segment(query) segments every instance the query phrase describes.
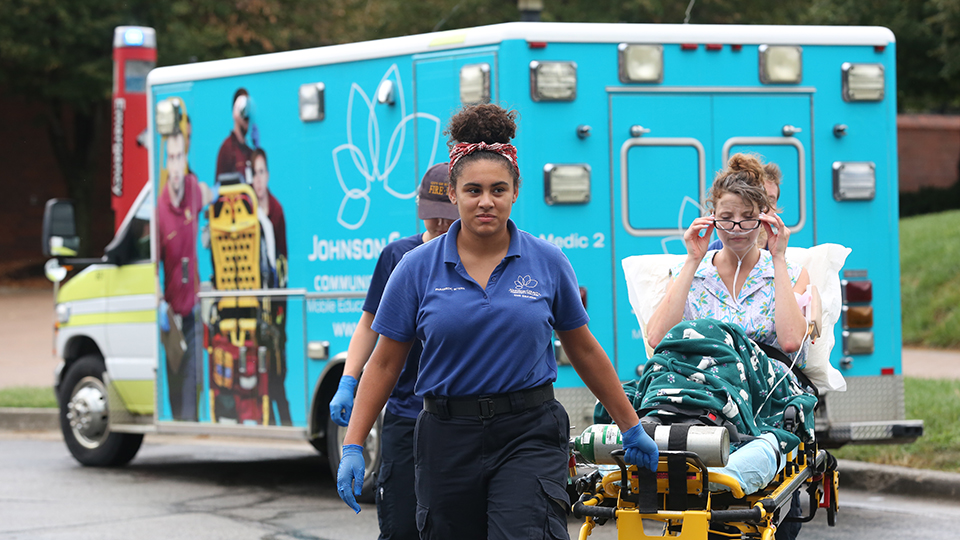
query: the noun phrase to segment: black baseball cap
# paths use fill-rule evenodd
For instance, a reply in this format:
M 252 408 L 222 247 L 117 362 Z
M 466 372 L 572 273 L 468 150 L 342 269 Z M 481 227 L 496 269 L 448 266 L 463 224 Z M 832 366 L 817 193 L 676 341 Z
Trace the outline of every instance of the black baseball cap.
M 439 218 L 451 220 L 455 220 L 459 218 L 457 207 L 449 200 L 447 192 L 449 184 L 448 163 L 440 163 L 434 165 L 427 170 L 421 182 L 417 197 L 418 213 L 418 219 L 435 219 Z

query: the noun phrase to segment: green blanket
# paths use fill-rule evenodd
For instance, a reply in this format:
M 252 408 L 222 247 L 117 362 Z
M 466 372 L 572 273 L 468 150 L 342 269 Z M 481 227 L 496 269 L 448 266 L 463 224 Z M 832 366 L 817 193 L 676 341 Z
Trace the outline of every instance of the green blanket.
M 817 398 L 801 389 L 792 373 L 779 360 L 771 360 L 737 325 L 724 323 L 711 319 L 682 322 L 669 331 L 656 349 L 653 358 L 648 361 L 640 378 L 623 385 L 636 410 L 665 418 L 669 415 L 658 414 L 657 408 L 664 405 L 691 411 L 704 410 L 713 412 L 734 425 L 740 433 L 757 436 L 763 433 L 773 433 L 779 441 L 781 451 L 785 453 L 797 447 L 801 437 L 811 441 L 814 436 L 814 408 Z M 794 433 L 782 428 L 783 412 L 790 405 L 795 405 L 800 411 L 798 420 L 802 427 Z M 610 417 L 599 403 L 595 411 L 595 423 L 611 423 Z

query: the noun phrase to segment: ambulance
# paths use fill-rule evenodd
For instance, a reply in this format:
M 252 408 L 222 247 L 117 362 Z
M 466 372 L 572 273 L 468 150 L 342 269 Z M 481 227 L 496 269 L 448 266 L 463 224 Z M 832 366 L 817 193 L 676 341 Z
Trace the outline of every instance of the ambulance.
M 887 28 L 871 27 L 736 26 L 558 23 L 511 23 L 154 69 L 145 78 L 147 177 L 101 260 L 70 261 L 68 247 L 77 245 L 69 200 L 49 202 L 43 239 L 52 277 L 61 279 L 70 264 L 74 270 L 59 289 L 56 308 L 57 385 L 64 436 L 71 453 L 85 465 L 120 465 L 134 457 L 145 433 L 182 433 L 300 439 L 312 442 L 336 470 L 344 431 L 330 420 L 328 410 L 376 260 L 387 242 L 424 230 L 414 211 L 418 182 L 428 168 L 447 157 L 446 123 L 463 104 L 493 102 L 521 113 L 516 140 L 522 183 L 512 217 L 519 227 L 561 247 L 577 273 L 591 328 L 624 381 L 636 378 L 647 358 L 638 321 L 630 306 L 621 260 L 637 254 L 685 253 L 681 233 L 700 212 L 714 175 L 734 152 L 755 152 L 784 171 L 779 204 L 794 247 L 836 243 L 852 249 L 841 272 L 844 316 L 833 329 L 832 365 L 845 376 L 846 392 L 824 392 L 826 414 L 816 420 L 822 446 L 909 441 L 922 434 L 922 422 L 905 420 L 901 352 L 896 115 L 895 38 Z M 557 393 L 577 429 L 590 425 L 595 402 L 557 343 Z M 377 427 L 366 443 L 368 473 L 379 468 Z

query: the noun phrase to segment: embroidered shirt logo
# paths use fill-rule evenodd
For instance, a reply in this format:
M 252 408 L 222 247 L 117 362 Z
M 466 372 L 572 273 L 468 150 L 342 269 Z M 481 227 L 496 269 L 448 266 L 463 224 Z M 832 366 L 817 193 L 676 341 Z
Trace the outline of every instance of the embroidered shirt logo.
M 518 276 L 514 283 L 514 287 L 508 291 L 517 297 L 536 298 L 540 296 L 539 292 L 531 290 L 538 286 L 538 281 L 534 279 L 529 275 L 524 276 Z

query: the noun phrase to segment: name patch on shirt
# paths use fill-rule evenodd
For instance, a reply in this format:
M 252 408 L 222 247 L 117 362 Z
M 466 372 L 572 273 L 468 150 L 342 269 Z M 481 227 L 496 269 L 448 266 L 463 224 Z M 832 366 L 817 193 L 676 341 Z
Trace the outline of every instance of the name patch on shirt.
M 439 287 L 435 288 L 435 291 L 439 292 L 450 291 L 458 291 L 465 290 L 465 287 L 459 286 L 457 287 Z
M 514 283 L 514 288 L 509 289 L 509 292 L 513 294 L 516 297 L 536 299 L 541 296 L 539 292 L 532 290 L 538 285 L 538 281 L 534 279 L 529 275 L 524 276 L 518 276 Z

